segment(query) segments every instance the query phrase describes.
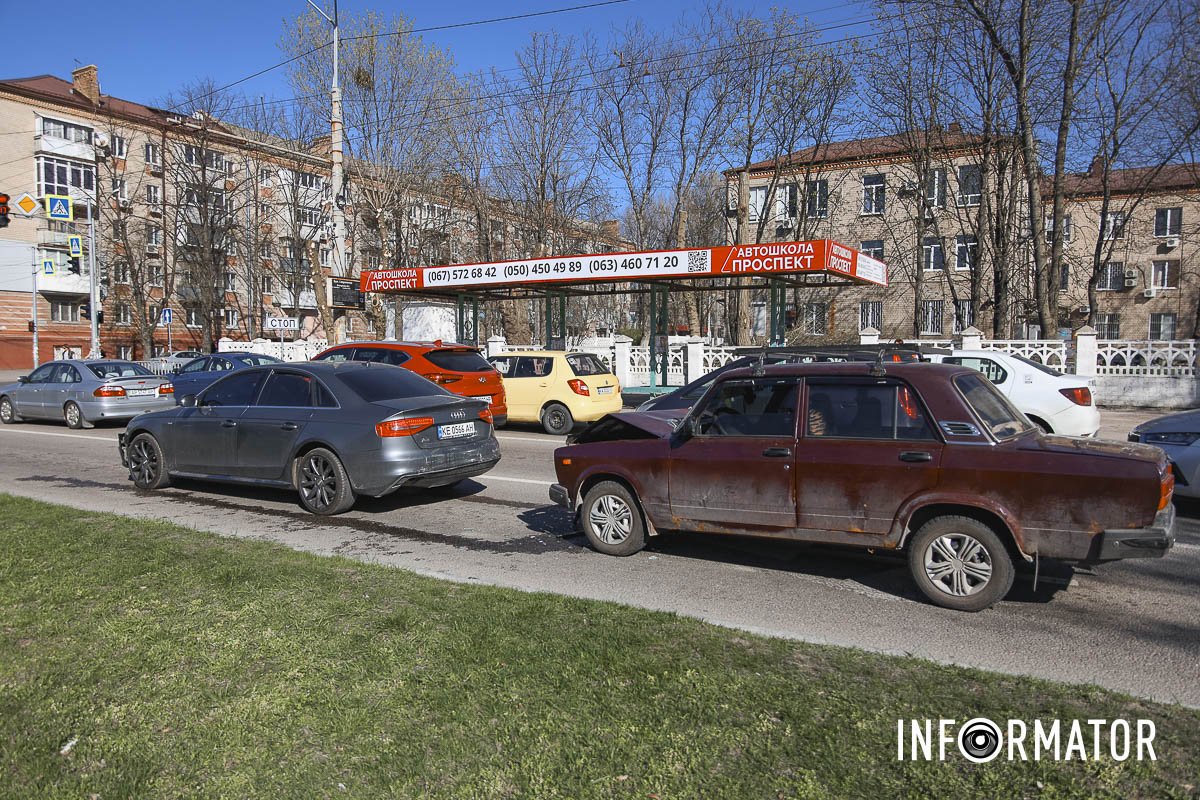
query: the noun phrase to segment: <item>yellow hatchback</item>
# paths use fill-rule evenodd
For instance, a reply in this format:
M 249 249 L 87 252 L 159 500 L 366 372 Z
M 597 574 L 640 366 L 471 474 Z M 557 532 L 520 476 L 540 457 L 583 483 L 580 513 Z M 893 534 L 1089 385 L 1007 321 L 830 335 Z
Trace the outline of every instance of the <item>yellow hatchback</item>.
M 508 422 L 540 423 L 547 432 L 556 435 L 564 435 L 570 432 L 576 422 L 591 422 L 622 408 L 621 388 L 617 379 L 598 357 L 588 353 L 557 351 L 531 351 L 508 352 L 488 359 L 502 375 L 508 408 Z

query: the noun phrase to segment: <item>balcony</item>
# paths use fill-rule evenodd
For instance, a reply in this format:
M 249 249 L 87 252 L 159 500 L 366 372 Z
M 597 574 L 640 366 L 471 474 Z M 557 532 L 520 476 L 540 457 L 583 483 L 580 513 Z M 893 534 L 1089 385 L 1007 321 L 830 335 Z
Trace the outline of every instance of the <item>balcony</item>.
M 47 275 L 39 270 L 37 278 L 38 293 L 87 296 L 90 290 L 90 282 L 85 270 L 82 274 L 74 274 L 69 272 L 64 264 L 56 267 L 54 275 Z
M 77 142 L 55 136 L 35 133 L 35 142 L 34 149 L 36 155 L 52 155 L 84 161 L 91 163 L 95 161 L 95 154 L 92 145 L 86 142 Z
M 40 229 L 38 231 L 38 245 L 43 248 L 67 250 L 69 246 L 69 236 L 75 235 L 62 232 Z M 86 236 L 82 236 L 82 240 L 86 243 Z

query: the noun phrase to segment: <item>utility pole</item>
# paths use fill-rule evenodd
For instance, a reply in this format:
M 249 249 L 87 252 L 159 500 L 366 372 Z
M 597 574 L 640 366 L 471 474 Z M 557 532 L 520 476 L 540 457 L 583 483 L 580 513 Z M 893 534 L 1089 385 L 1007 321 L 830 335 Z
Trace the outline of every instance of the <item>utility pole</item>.
M 89 358 L 100 358 L 100 352 L 98 318 L 100 313 L 100 305 L 98 295 L 98 287 L 95 252 L 95 213 L 98 209 L 88 197 L 89 270 L 90 346 Z
M 32 311 L 31 320 L 32 324 L 33 368 L 39 366 L 39 332 L 38 309 L 38 272 L 41 267 L 38 261 L 38 257 L 36 248 L 30 248 L 33 260 L 32 283 Z

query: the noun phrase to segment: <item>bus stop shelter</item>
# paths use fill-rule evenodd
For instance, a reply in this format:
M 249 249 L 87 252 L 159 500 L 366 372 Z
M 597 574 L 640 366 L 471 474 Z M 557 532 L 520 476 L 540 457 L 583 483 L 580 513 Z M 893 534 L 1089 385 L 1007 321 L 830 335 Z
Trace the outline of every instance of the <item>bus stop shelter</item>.
M 478 345 L 479 303 L 490 300 L 545 299 L 547 349 L 566 346 L 566 304 L 572 296 L 615 294 L 649 294 L 650 363 L 657 364 L 660 355 L 666 372 L 666 337 L 670 291 L 752 290 L 762 287 L 751 282 L 734 286 L 729 279 L 760 278 L 766 281 L 769 296 L 768 339 L 771 344 L 782 344 L 786 328 L 787 293 L 788 289 L 860 284 L 887 286 L 887 265 L 859 251 L 828 239 L 684 249 L 580 255 L 457 265 L 416 267 L 363 271 L 359 287 L 366 292 L 455 301 L 458 341 Z

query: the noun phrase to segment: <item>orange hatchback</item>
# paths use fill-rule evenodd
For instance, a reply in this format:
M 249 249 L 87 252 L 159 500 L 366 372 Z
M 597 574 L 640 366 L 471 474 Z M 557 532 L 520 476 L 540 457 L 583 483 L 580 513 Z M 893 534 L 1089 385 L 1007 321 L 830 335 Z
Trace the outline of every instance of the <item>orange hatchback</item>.
M 420 375 L 453 393 L 466 397 L 489 400 L 495 427 L 506 424 L 508 414 L 505 393 L 500 373 L 472 346 L 437 341 L 431 342 L 381 341 L 344 343 L 327 349 L 316 356 L 313 361 L 368 361 L 401 366 Z

